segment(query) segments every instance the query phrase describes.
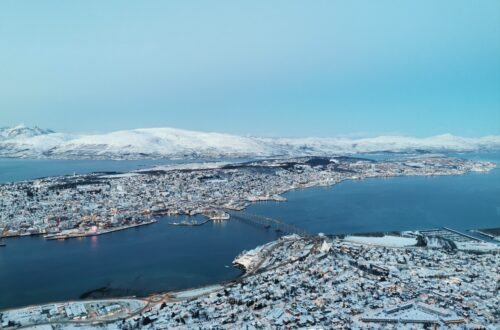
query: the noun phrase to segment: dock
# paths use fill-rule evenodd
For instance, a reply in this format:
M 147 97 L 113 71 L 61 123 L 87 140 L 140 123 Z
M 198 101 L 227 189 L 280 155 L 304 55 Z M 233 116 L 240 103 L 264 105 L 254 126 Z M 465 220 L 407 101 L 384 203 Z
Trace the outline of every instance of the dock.
M 207 219 L 205 221 L 201 222 L 190 222 L 186 221 L 178 222 L 168 223 L 169 225 L 176 226 L 201 226 L 205 224 L 211 220 Z
M 44 238 L 48 240 L 64 240 L 74 238 L 80 238 L 90 236 L 97 236 L 106 234 L 119 231 L 150 224 L 156 223 L 157 221 L 156 219 L 152 219 L 152 220 L 131 225 L 123 226 L 95 232 L 84 232 L 70 233 L 64 234 L 60 233 L 48 235 L 45 235 Z

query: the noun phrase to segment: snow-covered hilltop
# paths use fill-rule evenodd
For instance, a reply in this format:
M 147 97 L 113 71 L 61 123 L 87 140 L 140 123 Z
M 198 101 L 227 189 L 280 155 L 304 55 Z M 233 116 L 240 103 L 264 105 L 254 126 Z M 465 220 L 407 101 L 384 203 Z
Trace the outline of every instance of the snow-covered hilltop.
M 3 140 L 15 138 L 20 138 L 22 137 L 27 138 L 46 134 L 55 133 L 51 130 L 45 130 L 40 128 L 36 126 L 32 128 L 25 126 L 23 123 L 14 127 L 0 127 L 0 141 Z
M 65 134 L 41 129 L 37 127 L 31 128 L 20 125 L 13 128 L 0 128 L 0 157 L 34 158 L 91 159 L 130 159 L 153 158 L 199 158 L 244 157 L 298 156 L 315 155 L 350 154 L 373 152 L 414 152 L 468 151 L 500 149 L 500 136 L 489 136 L 478 138 L 465 138 L 447 134 L 424 138 L 416 138 L 400 136 L 383 136 L 372 138 L 353 139 L 343 138 L 269 138 L 247 137 L 228 134 L 199 132 L 169 128 L 136 129 L 95 135 Z

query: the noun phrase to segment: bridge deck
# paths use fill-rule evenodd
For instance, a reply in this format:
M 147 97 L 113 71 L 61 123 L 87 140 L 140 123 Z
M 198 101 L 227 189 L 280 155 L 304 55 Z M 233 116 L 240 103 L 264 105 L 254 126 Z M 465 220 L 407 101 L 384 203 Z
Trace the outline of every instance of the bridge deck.
M 253 223 L 260 225 L 266 228 L 272 228 L 278 231 L 280 231 L 286 234 L 297 234 L 303 236 L 307 236 L 308 232 L 294 225 L 286 223 L 280 220 L 256 214 L 245 212 L 229 212 L 232 218 Z

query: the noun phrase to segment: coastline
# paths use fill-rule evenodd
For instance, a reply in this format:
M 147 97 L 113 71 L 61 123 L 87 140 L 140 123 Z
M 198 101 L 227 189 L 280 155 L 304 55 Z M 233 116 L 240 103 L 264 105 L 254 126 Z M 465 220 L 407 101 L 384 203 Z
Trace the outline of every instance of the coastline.
M 97 326 L 107 326 L 135 318 L 147 318 L 154 313 L 160 314 L 164 307 L 183 306 L 190 304 L 197 306 L 197 302 L 208 301 L 226 296 L 230 292 L 267 278 L 273 278 L 275 274 L 286 273 L 292 271 L 296 273 L 304 269 L 303 263 L 313 260 L 313 265 L 331 259 L 340 261 L 344 259 L 337 256 L 344 254 L 356 257 L 348 263 L 350 268 L 363 270 L 372 276 L 385 276 L 385 272 L 394 271 L 383 266 L 371 266 L 367 268 L 365 264 L 356 262 L 358 254 L 362 251 L 378 251 L 397 256 L 402 253 L 419 255 L 420 251 L 424 253 L 438 253 L 444 247 L 439 248 L 415 245 L 403 237 L 410 237 L 408 232 L 391 232 L 384 241 L 386 234 L 376 233 L 366 236 L 359 236 L 359 240 L 355 241 L 330 235 L 302 236 L 295 235 L 285 236 L 249 251 L 244 251 L 235 258 L 234 265 L 239 264 L 244 271 L 241 275 L 230 280 L 186 289 L 169 291 L 140 298 L 135 296 L 84 300 L 75 300 L 32 305 L 19 308 L 13 308 L 0 311 L 0 316 L 3 314 L 12 317 L 16 315 L 32 314 L 32 321 L 20 328 L 33 326 L 50 325 L 61 325 L 64 329 L 65 324 L 84 327 L 90 324 Z M 123 306 L 135 306 L 135 308 L 122 307 L 119 313 L 102 316 L 94 316 L 90 318 L 60 317 L 56 320 L 36 321 L 37 316 L 41 311 L 41 306 L 59 306 L 67 311 L 82 306 L 102 305 L 117 306 L 117 304 Z M 438 280 L 442 278 L 446 279 L 451 275 L 453 279 L 460 275 L 454 273 L 450 275 L 438 272 L 436 276 L 431 273 L 428 278 Z M 475 238 L 451 229 L 442 229 L 454 236 L 471 240 Z M 481 251 L 479 255 L 500 254 L 500 246 L 496 245 L 493 250 Z M 246 255 L 255 256 L 250 264 L 238 262 Z M 409 304 L 419 306 L 426 300 L 410 298 Z M 371 314 L 364 313 L 363 322 L 368 323 L 372 322 Z M 477 255 L 472 251 L 463 253 L 461 249 L 462 257 Z M 400 245 L 394 245 L 394 240 L 398 236 L 400 240 Z M 461 323 L 467 323 L 471 321 L 463 317 Z M 369 241 L 375 237 L 379 239 L 378 243 Z M 325 272 L 323 266 L 316 266 L 321 272 Z M 7 329 L 18 329 L 19 326 L 8 326 Z M 436 322 L 445 322 L 438 318 Z
M 494 162 L 492 167 L 485 170 L 476 170 L 472 169 L 459 173 L 442 173 L 404 174 L 397 174 L 387 175 L 369 176 L 363 177 L 362 175 L 343 178 L 336 181 L 331 180 L 312 182 L 291 186 L 280 190 L 271 196 L 260 196 L 242 201 L 241 206 L 230 207 L 226 207 L 225 210 L 242 211 L 255 204 L 262 202 L 287 202 L 287 198 L 282 195 L 288 192 L 320 187 L 332 187 L 345 181 L 350 181 L 372 179 L 378 179 L 404 177 L 431 177 L 454 176 L 461 176 L 473 173 L 482 174 L 487 174 L 495 170 L 499 170 L 499 166 Z M 86 237 L 91 236 L 97 236 L 141 226 L 156 223 L 163 214 L 161 211 L 153 215 L 153 220 L 137 224 L 121 227 L 117 227 L 94 233 L 83 233 L 67 234 L 57 233 L 48 235 L 45 233 L 26 233 L 11 235 L 5 235 L 0 238 L 19 238 L 27 236 L 34 236 L 43 235 L 46 240 L 61 240 Z M 182 213 L 176 211 L 171 215 L 179 215 L 190 216 L 202 215 L 208 219 L 201 224 L 188 225 L 182 224 L 169 224 L 176 226 L 197 226 L 205 224 L 213 220 L 202 212 L 188 213 Z M 230 219 L 223 219 L 225 221 Z
M 152 220 L 144 221 L 145 222 L 130 225 L 103 230 L 95 232 L 87 233 L 88 232 L 82 233 L 69 233 L 67 234 L 63 233 L 59 233 L 42 236 L 48 240 L 62 240 L 74 238 L 78 238 L 92 236 L 98 236 L 115 232 L 119 231 L 133 228 L 152 224 L 157 222 L 157 219 L 150 219 Z

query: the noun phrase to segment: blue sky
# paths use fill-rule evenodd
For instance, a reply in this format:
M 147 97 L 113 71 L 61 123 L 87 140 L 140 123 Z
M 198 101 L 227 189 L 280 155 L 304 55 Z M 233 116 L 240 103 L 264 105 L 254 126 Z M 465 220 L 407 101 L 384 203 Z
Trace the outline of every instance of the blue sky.
M 500 134 L 500 2 L 496 0 L 466 1 L 426 1 L 207 1 L 0 1 L 0 127 L 22 123 L 63 131 L 100 132 L 141 127 L 173 127 L 197 130 L 271 136 L 324 136 L 398 134 L 424 136 L 446 133 L 468 136 Z

